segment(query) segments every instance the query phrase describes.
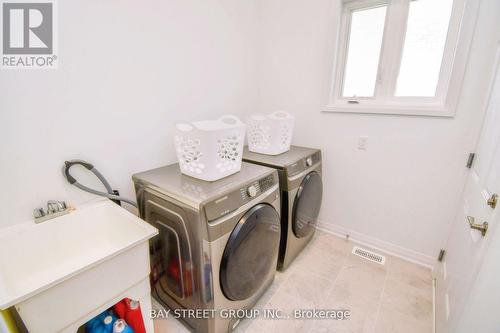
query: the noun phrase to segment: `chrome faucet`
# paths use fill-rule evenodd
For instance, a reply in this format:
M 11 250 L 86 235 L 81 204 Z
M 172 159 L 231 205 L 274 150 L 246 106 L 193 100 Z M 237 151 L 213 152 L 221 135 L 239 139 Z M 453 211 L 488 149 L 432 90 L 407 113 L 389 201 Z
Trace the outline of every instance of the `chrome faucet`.
M 64 201 L 49 200 L 47 203 L 47 209 L 39 208 L 34 209 L 34 212 L 33 212 L 36 223 L 40 223 L 56 217 L 64 215 L 68 213 L 72 210 Z

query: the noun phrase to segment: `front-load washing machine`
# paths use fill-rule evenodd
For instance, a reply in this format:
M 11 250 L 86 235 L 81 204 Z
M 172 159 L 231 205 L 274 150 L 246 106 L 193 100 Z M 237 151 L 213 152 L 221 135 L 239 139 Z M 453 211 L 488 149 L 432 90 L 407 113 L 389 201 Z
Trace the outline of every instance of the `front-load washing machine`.
M 171 310 L 171 315 L 182 320 L 193 332 L 231 332 L 237 325 L 244 310 L 252 307 L 274 279 L 280 239 L 280 207 L 278 174 L 274 169 L 243 162 L 240 172 L 214 182 L 208 182 L 182 175 L 177 164 L 139 173 L 133 176 L 140 214 L 143 219 L 159 229 L 159 235 L 150 241 L 152 297 Z
M 245 146 L 243 157 L 244 161 L 274 168 L 278 170 L 281 190 L 281 229 L 280 252 L 277 266 L 279 270 L 285 270 L 312 238 L 314 234 L 319 213 L 321 206 L 323 189 L 322 182 L 322 160 L 321 150 L 295 146 L 291 146 L 290 151 L 277 155 L 267 155 L 251 152 Z

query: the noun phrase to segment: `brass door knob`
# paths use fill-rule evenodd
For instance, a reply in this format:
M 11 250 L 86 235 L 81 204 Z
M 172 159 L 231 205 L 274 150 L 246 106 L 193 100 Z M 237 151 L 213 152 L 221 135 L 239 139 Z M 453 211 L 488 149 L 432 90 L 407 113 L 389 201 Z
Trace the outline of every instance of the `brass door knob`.
M 488 222 L 486 222 L 486 221 L 481 224 L 475 223 L 475 218 L 471 216 L 467 216 L 467 218 L 470 228 L 475 230 L 479 230 L 484 238 L 488 229 Z

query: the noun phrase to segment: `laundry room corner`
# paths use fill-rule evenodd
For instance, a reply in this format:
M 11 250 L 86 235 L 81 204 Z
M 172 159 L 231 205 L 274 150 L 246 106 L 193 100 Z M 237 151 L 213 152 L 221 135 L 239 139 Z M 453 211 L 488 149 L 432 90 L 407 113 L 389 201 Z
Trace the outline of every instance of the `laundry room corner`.
M 469 153 L 473 152 L 484 111 L 484 100 L 487 95 L 488 80 L 484 80 L 484 75 L 493 69 L 496 45 L 494 41 L 499 38 L 495 15 L 496 2 L 487 0 L 481 2 L 476 23 L 470 33 L 474 35 L 468 58 L 468 63 L 455 118 L 439 117 L 326 112 L 331 88 L 342 7 L 341 1 L 331 0 L 316 1 L 312 4 L 297 0 L 289 1 L 285 9 L 279 1 L 259 1 L 261 10 L 259 66 L 260 80 L 259 111 L 285 109 L 295 114 L 298 123 L 308 124 L 297 128 L 294 139 L 296 144 L 310 146 L 318 143 L 323 152 L 325 189 L 320 227 L 343 237 L 348 235 L 353 239 L 431 267 L 451 226 L 467 173 L 465 166 Z

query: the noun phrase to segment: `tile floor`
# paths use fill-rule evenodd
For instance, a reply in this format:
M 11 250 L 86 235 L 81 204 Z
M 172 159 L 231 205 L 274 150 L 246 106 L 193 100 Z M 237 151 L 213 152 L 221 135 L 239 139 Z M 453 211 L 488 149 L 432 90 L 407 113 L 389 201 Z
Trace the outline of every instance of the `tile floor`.
M 284 273 L 278 272 L 274 282 L 257 304 L 256 308 L 280 309 L 291 314 L 294 309 L 348 309 L 351 313 L 350 320 L 296 320 L 292 319 L 282 320 L 258 319 L 241 321 L 236 330 L 237 333 L 283 332 L 289 333 L 296 332 L 319 333 L 323 332 L 348 333 L 432 333 L 432 283 L 430 270 L 394 257 L 387 256 L 385 265 L 370 262 L 351 254 L 353 243 L 319 230 L 312 241 Z M 177 319 L 155 320 L 155 333 L 189 332 Z

